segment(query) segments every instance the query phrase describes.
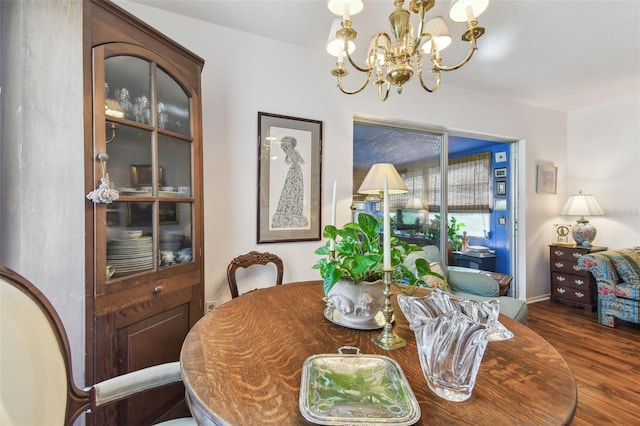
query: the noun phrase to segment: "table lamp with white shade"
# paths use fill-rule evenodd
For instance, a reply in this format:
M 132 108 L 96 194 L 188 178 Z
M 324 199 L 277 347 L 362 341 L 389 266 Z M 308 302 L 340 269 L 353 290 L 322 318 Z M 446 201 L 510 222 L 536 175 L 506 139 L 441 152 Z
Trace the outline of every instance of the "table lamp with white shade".
M 359 194 L 378 195 L 382 200 L 383 198 L 384 177 L 387 176 L 388 182 L 388 195 L 400 194 L 409 192 L 408 188 L 395 168 L 393 164 L 387 163 L 378 163 L 373 165 L 367 174 L 358 191 Z
M 384 256 L 383 275 L 385 303 L 382 313 L 385 319 L 383 330 L 378 336 L 374 336 L 371 340 L 380 347 L 386 350 L 390 350 L 400 348 L 406 346 L 406 341 L 402 338 L 394 333 L 392 321 L 394 308 L 392 308 L 390 298 L 392 294 L 390 290 L 391 278 L 392 271 L 390 253 L 390 242 L 391 238 L 388 196 L 392 194 L 399 194 L 409 192 L 406 185 L 393 165 L 389 163 L 377 163 L 372 166 L 360 187 L 358 192 L 364 194 L 379 194 L 380 198 L 384 204 Z
M 577 220 L 576 224 L 572 226 L 572 236 L 578 245 L 585 247 L 591 247 L 597 233 L 596 227 L 589 223 L 585 216 L 603 216 L 604 213 L 593 195 L 587 194 L 583 194 L 579 190 L 579 194 L 570 196 L 560 213 L 561 215 L 572 216 L 580 216 Z

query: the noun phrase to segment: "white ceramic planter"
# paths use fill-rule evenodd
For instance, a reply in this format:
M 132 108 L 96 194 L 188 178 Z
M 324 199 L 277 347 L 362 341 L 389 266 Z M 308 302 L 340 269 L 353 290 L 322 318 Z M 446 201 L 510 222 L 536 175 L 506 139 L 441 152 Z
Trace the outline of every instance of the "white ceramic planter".
M 339 313 L 340 321 L 346 325 L 358 325 L 375 324 L 375 316 L 384 309 L 385 298 L 383 293 L 384 289 L 384 284 L 382 280 L 373 282 L 363 282 L 356 285 L 345 281 L 338 281 L 329 292 L 327 296 L 328 300 L 333 306 L 336 312 Z

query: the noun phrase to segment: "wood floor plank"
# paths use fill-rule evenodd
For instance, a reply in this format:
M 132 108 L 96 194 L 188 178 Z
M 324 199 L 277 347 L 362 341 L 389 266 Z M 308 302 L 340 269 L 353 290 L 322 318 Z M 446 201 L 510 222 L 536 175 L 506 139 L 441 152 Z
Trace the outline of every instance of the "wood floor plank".
M 578 403 L 575 415 L 571 424 L 575 426 L 592 425 L 640 425 L 640 325 L 620 322 L 613 328 L 598 325 L 596 313 L 547 301 L 528 304 L 527 326 L 543 337 L 562 355 L 573 374 L 578 388 Z

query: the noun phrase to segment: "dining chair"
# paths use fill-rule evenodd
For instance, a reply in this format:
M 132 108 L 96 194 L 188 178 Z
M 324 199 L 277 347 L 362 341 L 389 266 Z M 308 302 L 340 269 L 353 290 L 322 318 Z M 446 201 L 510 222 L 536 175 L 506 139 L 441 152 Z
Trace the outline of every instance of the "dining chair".
M 179 362 L 161 364 L 118 376 L 82 389 L 78 388 L 73 381 L 69 344 L 66 332 L 60 318 L 50 301 L 28 280 L 4 265 L 0 265 L 0 374 L 0 424 L 4 426 L 15 425 L 72 425 L 78 416 L 93 409 L 128 397 L 143 391 L 183 380 Z M 163 422 L 163 426 L 195 425 L 193 418 L 183 418 Z
M 250 252 L 239 256 L 233 259 L 228 266 L 227 271 L 227 278 L 231 293 L 231 297 L 235 298 L 239 296 L 236 275 L 236 271 L 240 268 L 247 268 L 253 265 L 267 265 L 272 262 L 276 268 L 276 276 L 275 285 L 281 285 L 283 280 L 283 262 L 277 255 L 267 252 L 262 252 L 252 251 Z

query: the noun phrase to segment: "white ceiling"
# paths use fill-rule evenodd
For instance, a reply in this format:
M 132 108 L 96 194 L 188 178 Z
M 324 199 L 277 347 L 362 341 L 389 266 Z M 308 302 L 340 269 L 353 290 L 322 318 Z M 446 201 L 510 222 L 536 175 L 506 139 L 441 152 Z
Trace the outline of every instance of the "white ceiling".
M 478 42 L 478 51 L 470 63 L 459 70 L 443 74 L 443 84 L 506 95 L 524 102 L 559 111 L 570 111 L 594 104 L 640 95 L 640 0 L 492 0 L 487 10 L 479 19 L 480 25 L 486 28 L 486 33 Z M 325 0 L 253 0 L 132 0 L 139 3 L 265 37 L 312 49 L 324 50 L 331 22 L 336 17 L 327 9 Z M 362 59 L 371 37 L 378 31 L 389 32 L 387 15 L 394 9 L 392 0 L 367 0 L 363 12 L 352 17 L 354 27 L 358 32 L 356 58 Z M 448 49 L 443 52 L 443 64 L 449 65 L 464 57 L 468 44 L 459 40 L 465 24 L 450 23 L 448 16 L 449 1 L 439 0 L 427 17 L 442 15 L 446 17 L 456 45 L 461 45 L 462 49 Z M 327 53 L 327 73 L 334 66 L 332 59 Z M 413 81 L 407 89 L 418 90 Z

